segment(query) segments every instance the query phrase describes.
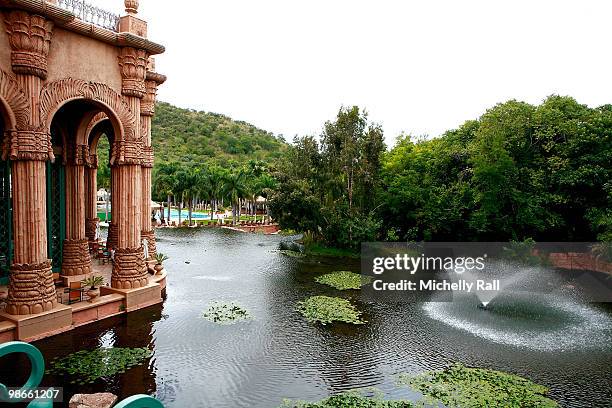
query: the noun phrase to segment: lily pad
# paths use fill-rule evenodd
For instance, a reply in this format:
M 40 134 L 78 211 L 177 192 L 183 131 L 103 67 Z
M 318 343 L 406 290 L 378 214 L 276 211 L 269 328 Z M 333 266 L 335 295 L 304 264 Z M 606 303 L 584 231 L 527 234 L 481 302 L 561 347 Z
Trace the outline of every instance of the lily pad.
M 456 364 L 444 370 L 426 372 L 416 376 L 404 374 L 400 375 L 398 383 L 402 385 L 408 385 L 433 401 L 439 401 L 447 407 L 476 408 L 498 407 L 521 408 L 553 408 L 559 406 L 556 402 L 546 397 L 548 389 L 527 379 L 508 373 L 484 369 L 466 367 L 460 364 Z
M 146 348 L 98 348 L 93 350 L 84 350 L 71 354 L 66 357 L 59 359 L 54 359 L 50 364 L 47 374 L 66 375 L 77 377 L 70 379 L 70 383 L 85 384 L 93 383 L 98 379 L 108 377 L 125 372 L 129 368 L 141 364 L 152 355 L 152 351 Z
M 216 302 L 212 302 L 204 312 L 201 317 L 214 323 L 221 324 L 233 324 L 252 319 L 251 314 L 245 309 L 235 302 L 224 303 L 226 302 Z
M 324 325 L 335 322 L 343 322 L 353 324 L 364 324 L 365 322 L 360 317 L 362 313 L 352 304 L 348 300 L 336 297 L 322 296 L 314 296 L 298 303 L 296 310 L 302 314 L 309 322 L 319 322 Z
M 356 290 L 367 284 L 371 283 L 372 279 L 371 277 L 348 271 L 336 271 L 331 273 L 319 276 L 315 278 L 316 282 L 330 286 L 338 290 L 349 290 L 353 289 Z
M 357 408 L 412 408 L 417 406 L 407 401 L 394 401 L 384 400 L 379 397 L 373 397 L 365 396 L 357 392 L 347 392 L 329 397 L 319 402 L 312 403 L 301 401 L 295 401 L 285 400 L 280 408 L 344 408 L 348 407 Z

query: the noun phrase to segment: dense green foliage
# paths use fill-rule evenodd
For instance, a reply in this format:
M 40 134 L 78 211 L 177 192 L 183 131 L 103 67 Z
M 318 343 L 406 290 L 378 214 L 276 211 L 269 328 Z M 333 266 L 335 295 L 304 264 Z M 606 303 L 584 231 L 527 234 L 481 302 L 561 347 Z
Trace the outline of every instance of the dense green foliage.
M 197 202 L 226 199 L 235 206 L 239 200 L 253 200 L 253 195 L 266 195 L 266 189 L 270 189 L 274 182 L 267 171 L 287 149 L 287 145 L 283 139 L 244 122 L 236 121 L 222 115 L 178 108 L 167 103 L 159 102 L 156 106 L 156 113 L 152 125 L 152 144 L 155 150 L 155 169 L 153 183 L 153 200 L 166 201 L 169 195 L 174 205 L 193 207 Z M 98 171 L 98 188 L 110 189 L 109 144 L 106 137 L 101 137 L 97 149 L 99 166 Z M 238 217 L 239 209 L 235 210 Z
M 223 167 L 229 167 L 231 160 L 240 163 L 249 160 L 269 161 L 279 157 L 286 147 L 286 143 L 272 134 L 247 123 L 233 120 L 223 115 L 179 108 L 160 101 L 156 106 L 156 112 L 152 125 L 152 144 L 155 149 L 156 164 L 173 162 L 190 163 L 203 163 L 213 161 Z
M 329 323 L 340 322 L 355 324 L 361 324 L 366 323 L 360 318 L 361 312 L 347 300 L 342 298 L 325 296 L 312 296 L 303 301 L 299 302 L 297 306 L 297 311 L 301 313 L 309 322 L 318 322 L 324 325 Z
M 439 138 L 418 140 L 402 135 L 390 151 L 385 152 L 380 127 L 367 124 L 367 117 L 356 108 L 341 109 L 335 122 L 327 123 L 319 142 L 313 137 L 296 138 L 280 165 L 276 174 L 278 189 L 271 194 L 270 211 L 281 227 L 309 233 L 311 244 L 358 249 L 361 242 L 377 240 L 407 241 L 581 241 L 612 241 L 612 105 L 591 109 L 569 97 L 551 96 L 538 106 L 512 100 L 493 107 L 477 120 L 468 121 L 458 129 L 449 131 Z
M 437 139 L 418 141 L 403 136 L 385 157 L 383 174 L 384 192 L 381 198 L 381 216 L 394 237 L 410 240 L 468 240 L 497 241 L 534 239 L 538 241 L 576 241 L 609 240 L 612 236 L 612 106 L 591 109 L 568 97 L 550 96 L 539 107 L 512 100 L 489 109 L 478 121 L 470 121 Z
M 194 207 L 209 211 L 211 220 L 215 220 L 215 214 L 225 206 L 231 207 L 234 225 L 241 218 L 243 208 L 256 219 L 257 210 L 267 210 L 267 204 L 257 204 L 257 199 L 262 196 L 265 200 L 275 187 L 275 180 L 269 175 L 269 171 L 265 163 L 251 160 L 239 167 L 224 168 L 213 164 L 181 163 L 175 162 L 158 164 L 154 171 L 153 190 L 153 198 L 161 202 L 166 201 L 168 210 L 172 202 L 181 209 L 185 206 L 189 209 L 189 217 L 188 224 L 192 225 L 192 214 Z M 179 215 L 179 224 L 182 221 Z
M 297 137 L 279 166 L 279 171 L 275 174 L 278 184 L 270 199 L 270 211 L 273 217 L 284 228 L 307 232 L 315 239 L 321 239 L 330 246 L 349 248 L 357 248 L 360 242 L 374 240 L 381 226 L 379 220 L 375 218 L 375 194 L 380 184 L 381 157 L 385 147 L 381 128 L 377 125 L 368 123 L 366 114 L 360 111 L 358 107 L 340 109 L 336 122 L 327 122 L 319 143 L 314 137 Z
M 47 374 L 55 374 L 69 377 L 71 383 L 80 385 L 92 383 L 98 379 L 112 376 L 123 373 L 131 367 L 142 364 L 145 360 L 152 356 L 152 351 L 146 348 L 98 348 L 90 351 L 86 350 L 79 351 L 60 359 L 55 359 L 50 363 L 51 368 L 47 370 Z
M 372 281 L 371 277 L 362 275 L 348 271 L 336 271 L 331 273 L 319 276 L 315 278 L 316 282 L 330 286 L 338 290 L 347 290 L 351 289 L 355 290 L 359 289 L 363 286 L 368 284 Z
M 100 137 L 97 147 L 98 162 L 97 183 L 98 189 L 103 188 L 110 192 L 111 174 L 109 163 L 110 151 L 110 145 L 108 140 L 106 136 L 102 136 L 104 137 Z
M 474 368 L 467 368 L 460 364 L 456 364 L 447 369 L 438 371 L 427 372 L 416 376 L 400 375 L 399 384 L 410 386 L 432 400 L 442 402 L 446 407 L 477 408 L 500 407 L 517 408 L 528 408 L 532 407 L 553 408 L 559 406 L 556 402 L 546 397 L 549 389 L 521 377 L 503 372 Z

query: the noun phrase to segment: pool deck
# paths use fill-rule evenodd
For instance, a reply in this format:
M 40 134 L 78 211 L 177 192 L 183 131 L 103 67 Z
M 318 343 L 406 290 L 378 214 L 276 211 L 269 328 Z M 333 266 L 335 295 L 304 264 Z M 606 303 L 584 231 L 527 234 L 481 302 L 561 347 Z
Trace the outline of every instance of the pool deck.
M 62 303 L 50 311 L 35 315 L 25 315 L 19 316 L 9 315 L 4 312 L 4 308 L 0 309 L 0 344 L 15 340 L 31 342 L 69 331 L 77 327 L 93 323 L 108 318 L 152 306 L 163 302 L 162 293 L 165 289 L 167 274 L 165 269 L 158 275 L 149 275 L 149 282 L 147 286 L 138 289 L 124 290 L 115 289 L 108 286 L 100 287 L 100 295 L 93 302 L 89 302 L 87 295 L 83 293 L 83 301 L 68 304 L 68 293 L 64 292 L 66 286 L 57 285 L 58 299 Z M 92 275 L 103 276 L 106 282 L 110 282 L 112 264 L 100 265 L 94 260 Z M 0 285 L 0 294 L 8 292 L 8 288 Z

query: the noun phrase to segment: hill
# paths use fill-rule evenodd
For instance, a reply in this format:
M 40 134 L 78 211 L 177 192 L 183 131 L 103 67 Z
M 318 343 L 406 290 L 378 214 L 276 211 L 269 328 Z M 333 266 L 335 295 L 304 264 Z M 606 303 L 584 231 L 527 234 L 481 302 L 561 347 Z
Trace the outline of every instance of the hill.
M 237 121 L 223 115 L 205 112 L 179 108 L 164 102 L 158 102 L 152 126 L 152 143 L 155 149 L 156 163 L 176 161 L 181 162 L 207 162 L 212 159 L 222 165 L 226 165 L 230 161 L 242 162 L 252 159 L 267 161 L 272 161 L 279 157 L 287 146 L 283 139 L 245 122 Z

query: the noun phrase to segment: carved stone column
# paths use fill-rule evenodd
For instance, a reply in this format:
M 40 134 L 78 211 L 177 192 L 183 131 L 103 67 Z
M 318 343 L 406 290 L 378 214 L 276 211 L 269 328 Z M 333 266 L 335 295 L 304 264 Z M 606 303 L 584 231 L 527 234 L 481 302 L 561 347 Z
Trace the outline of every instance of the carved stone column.
M 148 276 L 144 258 L 144 250 L 141 239 L 141 166 L 137 164 L 131 164 L 127 163 L 116 167 L 114 179 L 115 183 L 114 192 L 119 198 L 113 202 L 117 207 L 113 209 L 113 217 L 116 217 L 117 243 L 111 284 L 113 288 L 124 289 L 139 288 L 148 285 Z
M 85 234 L 89 242 L 95 241 L 96 237 L 95 237 L 97 228 L 100 221 L 97 215 L 97 155 L 93 154 L 93 155 L 90 154 L 89 159 L 86 164 L 85 171 Z
M 107 248 L 116 248 L 118 244 L 118 230 L 116 226 L 117 221 L 119 218 L 118 214 L 119 210 L 119 206 L 116 199 L 118 195 L 115 187 L 118 183 L 118 167 L 112 164 L 111 169 L 111 181 L 110 192 L 111 196 L 110 200 L 111 204 L 111 222 L 109 223 L 107 241 Z
M 143 144 L 140 132 L 141 127 L 140 116 L 141 100 L 145 94 L 145 80 L 147 56 L 145 51 L 129 47 L 124 47 L 119 58 L 123 81 L 122 92 L 131 110 L 134 114 L 134 134 L 127 134 L 116 140 L 113 147 L 114 151 L 112 175 L 113 193 L 113 222 L 117 231 L 117 245 L 111 283 L 113 288 L 122 289 L 133 289 L 143 287 L 148 284 L 148 275 L 145 263 L 144 252 L 141 235 L 142 227 L 142 170 Z
M 87 238 L 85 232 L 85 159 L 88 155 L 88 149 L 86 145 L 71 146 L 66 167 L 66 239 L 64 242 L 63 251 L 62 276 L 75 276 L 89 274 L 91 273 L 91 260 Z
M 12 68 L 23 91 L 31 103 L 28 123 L 12 132 L 8 147 L 12 170 L 11 175 L 13 214 L 14 263 L 11 267 L 8 298 L 6 313 L 13 315 L 36 314 L 51 310 L 57 305 L 57 300 L 50 262 L 47 251 L 46 194 L 46 161 L 53 158 L 52 147 L 49 134 L 40 131 L 39 100 L 42 84 L 47 75 L 47 58 L 52 35 L 53 23 L 41 16 L 33 15 L 23 11 L 14 10 L 4 12 L 5 23 L 11 49 Z
M 143 194 L 142 207 L 142 221 L 143 229 L 141 234 L 143 239 L 147 240 L 148 245 L 149 259 L 154 259 L 156 252 L 156 243 L 154 230 L 151 224 L 151 194 L 152 172 L 154 161 L 154 154 L 151 141 L 151 129 L 152 117 L 154 116 L 157 90 L 158 85 L 164 83 L 166 79 L 165 76 L 153 72 L 155 65 L 153 58 L 150 58 L 145 83 L 146 93 L 141 103 L 141 123 L 143 146 L 142 177 Z

